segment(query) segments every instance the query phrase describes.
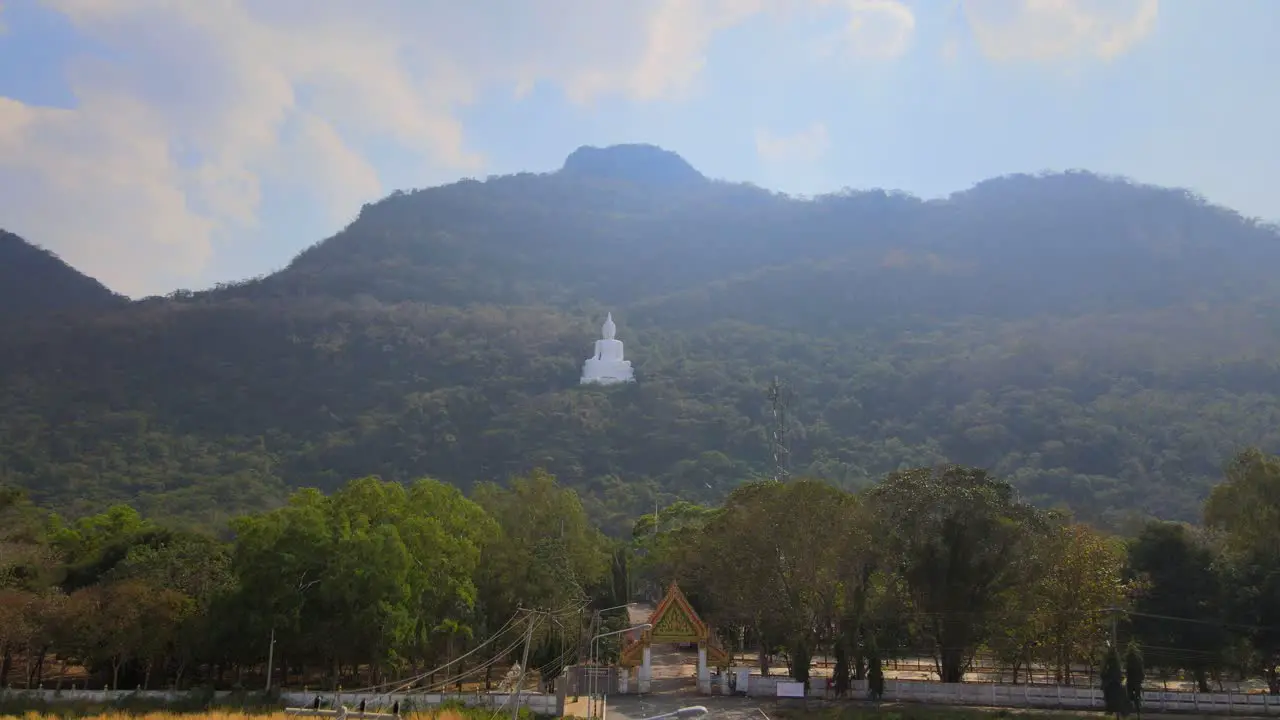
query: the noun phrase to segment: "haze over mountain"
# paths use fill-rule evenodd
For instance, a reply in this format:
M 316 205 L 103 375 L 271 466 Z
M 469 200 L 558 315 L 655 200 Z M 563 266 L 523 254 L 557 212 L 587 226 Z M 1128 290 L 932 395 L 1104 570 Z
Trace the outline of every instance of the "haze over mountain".
M 1280 5 L 1272 0 L 1234 0 L 1224 3 L 1159 0 L 911 0 L 766 2 L 619 0 L 505 6 L 435 0 L 375 0 L 299 8 L 254 0 L 178 3 L 155 0 L 101 0 L 94 2 L 0 3 L 0 179 L 3 226 L 48 248 L 113 289 L 134 298 L 235 280 L 281 268 L 304 247 L 348 223 L 355 209 L 392 191 L 529 170 L 553 170 L 579 145 L 648 142 L 677 151 L 703 174 L 811 196 L 844 186 L 900 188 L 930 199 L 1009 172 L 1083 168 L 1194 190 L 1249 215 L 1280 221 L 1280 151 L 1270 120 L 1280 115 L 1280 93 L 1265 92 L 1280 61 Z
M 605 526 L 662 498 L 711 499 L 769 467 L 767 383 L 777 375 L 791 387 L 791 471 L 857 487 L 897 467 L 947 460 L 992 468 L 1042 505 L 1063 505 L 1094 521 L 1120 523 L 1132 513 L 1193 520 L 1223 461 L 1242 445 L 1280 445 L 1280 366 L 1276 366 L 1280 294 L 1270 272 L 1280 255 L 1276 230 L 1185 193 L 1082 172 L 997 178 L 935 202 L 887 191 L 847 191 L 807 200 L 706 178 L 678 156 L 649 145 L 575 151 L 559 172 L 505 176 L 395 194 L 363 208 L 356 220 L 273 275 L 203 293 L 178 293 L 0 338 L 0 479 L 27 487 L 40 501 L 76 512 L 128 498 L 155 512 L 211 521 L 238 509 L 278 503 L 289 486 L 329 486 L 373 472 L 395 480 L 431 475 L 465 486 L 541 465 L 584 492 Z M 612 311 L 640 382 L 618 389 L 580 389 L 577 375 L 606 310 Z

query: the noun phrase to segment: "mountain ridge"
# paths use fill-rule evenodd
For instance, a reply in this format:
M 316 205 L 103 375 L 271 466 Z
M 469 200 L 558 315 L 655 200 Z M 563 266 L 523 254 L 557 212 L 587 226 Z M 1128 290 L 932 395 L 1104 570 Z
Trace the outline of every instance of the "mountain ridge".
M 15 234 L 0 228 L 0 318 L 7 318 L 11 321 L 33 314 L 93 308 L 109 308 L 121 305 L 125 300 L 98 281 L 77 270 L 53 253 Z
M 642 148 L 640 168 L 619 167 L 617 157 L 544 174 L 524 173 L 394 194 L 364 207 L 357 219 L 271 275 L 206 291 L 137 302 L 24 334 L 0 333 L 0 480 L 28 488 L 38 500 L 75 514 L 118 499 L 195 520 L 280 501 L 292 486 L 332 487 L 369 473 L 400 481 L 430 475 L 465 487 L 544 466 L 579 491 L 607 529 L 662 499 L 716 500 L 742 480 L 770 471 L 768 383 L 781 376 L 793 389 L 791 471 L 855 488 L 898 467 L 952 461 L 991 468 L 1039 504 L 1065 507 L 1094 522 L 1115 525 L 1133 514 L 1192 520 L 1225 460 L 1243 445 L 1280 446 L 1279 290 L 1268 271 L 1280 256 L 1275 230 L 1189 193 L 1085 173 L 1006 176 L 935 201 L 875 189 L 802 199 L 700 176 L 664 185 L 652 179 L 678 167 L 663 150 Z M 640 382 L 629 388 L 579 388 L 577 375 L 606 311 L 612 311 Z

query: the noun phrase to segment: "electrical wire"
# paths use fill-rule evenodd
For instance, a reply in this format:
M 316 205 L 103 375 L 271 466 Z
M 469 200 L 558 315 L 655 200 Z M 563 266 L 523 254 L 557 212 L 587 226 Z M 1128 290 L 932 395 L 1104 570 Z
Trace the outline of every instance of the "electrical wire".
M 431 686 L 419 689 L 418 692 L 432 692 L 455 684 L 460 680 L 473 676 L 480 671 L 492 666 L 493 664 L 506 657 L 518 646 L 523 642 L 524 638 L 520 636 L 509 645 L 485 662 L 463 673 L 448 678 L 443 681 Z M 391 692 L 405 692 L 412 689 L 414 685 L 427 675 L 421 675 L 395 689 Z
M 479 651 L 486 646 L 494 642 L 512 627 L 520 615 L 520 611 L 516 611 L 501 628 L 479 645 L 461 656 L 441 666 L 415 676 L 409 680 L 401 679 L 350 691 L 355 693 L 374 692 L 407 682 L 412 683 L 447 669 Z

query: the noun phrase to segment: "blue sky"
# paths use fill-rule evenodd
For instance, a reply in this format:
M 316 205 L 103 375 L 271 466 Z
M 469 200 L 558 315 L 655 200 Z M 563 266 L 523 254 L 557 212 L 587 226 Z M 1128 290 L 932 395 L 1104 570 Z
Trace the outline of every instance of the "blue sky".
M 338 230 L 366 203 L 399 188 L 425 187 L 469 176 L 555 169 L 576 146 L 648 141 L 678 152 L 706 174 L 807 195 L 847 187 L 887 187 L 937 197 L 1003 173 L 1081 168 L 1189 188 L 1251 216 L 1280 220 L 1280 42 L 1280 0 L 467 0 L 0 0 L 0 225 L 51 249 L 119 291 L 138 296 L 245 277 L 279 268 L 302 248 Z

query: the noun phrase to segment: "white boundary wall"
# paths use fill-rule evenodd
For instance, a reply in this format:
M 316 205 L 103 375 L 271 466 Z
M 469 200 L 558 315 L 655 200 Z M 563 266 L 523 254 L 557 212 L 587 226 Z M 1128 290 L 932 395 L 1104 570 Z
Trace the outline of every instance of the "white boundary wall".
M 915 702 L 946 705 L 971 705 L 995 707 L 1059 709 L 1089 709 L 1100 710 L 1105 706 L 1100 688 L 1047 685 L 1018 685 L 983 683 L 946 684 L 937 682 L 886 679 L 883 700 Z M 1280 716 L 1280 696 L 1252 693 L 1204 693 L 1145 690 L 1143 710 L 1157 712 L 1163 711 L 1260 716 Z M 753 697 L 775 697 L 779 683 L 790 681 L 786 676 L 762 676 L 753 674 L 749 680 L 747 694 Z M 829 697 L 826 686 L 829 678 L 822 677 L 811 680 L 809 698 Z M 852 682 L 849 698 L 861 699 L 866 697 L 867 683 L 863 680 Z
M 986 684 L 948 684 L 919 681 L 886 680 L 884 698 L 890 700 L 913 701 L 942 704 L 1101 710 L 1105 706 L 1101 688 L 1061 686 Z M 1250 715 L 1280 715 L 1280 697 L 1263 694 L 1174 692 L 1146 690 L 1143 694 L 1143 710 L 1158 712 L 1166 711 Z M 856 683 L 861 694 L 865 695 L 865 681 Z
M 936 682 L 886 679 L 884 700 L 949 705 L 971 705 L 995 707 L 1061 709 L 1103 709 L 1102 691 L 1097 688 L 1044 685 L 1015 685 L 984 683 L 945 684 Z M 1144 710 L 1256 716 L 1280 716 L 1280 697 L 1262 694 L 1169 692 L 1147 690 L 1144 694 Z M 389 707 L 398 700 L 406 707 L 423 708 L 454 702 L 470 706 L 509 707 L 514 698 L 507 694 L 385 694 L 284 691 L 280 693 L 281 705 L 308 707 L 318 694 L 325 706 L 331 706 L 335 699 L 350 708 L 365 700 L 370 708 Z M 198 693 L 170 691 L 43 690 L 1 690 L 0 697 L 49 702 L 83 702 L 110 703 L 133 698 L 161 703 L 187 701 Z M 521 705 L 538 714 L 555 715 L 560 712 L 556 695 L 529 692 L 521 695 Z M 751 675 L 747 693 L 754 697 L 776 697 L 778 681 L 789 682 L 788 677 Z M 825 688 L 826 678 L 815 678 L 808 696 L 819 698 L 830 696 Z M 850 698 L 866 698 L 866 681 L 853 681 Z M 229 699 L 236 693 L 221 691 L 214 694 L 214 701 Z
M 418 709 L 450 703 L 495 708 L 511 708 L 515 693 L 465 694 L 423 693 L 339 693 L 331 691 L 283 691 L 278 694 L 281 706 L 309 707 L 318 694 L 324 707 L 332 707 L 336 701 L 350 708 L 356 707 L 363 699 L 371 710 L 378 708 L 390 708 L 397 700 L 403 706 Z M 73 690 L 11 690 L 0 690 L 0 697 L 9 700 L 29 699 L 38 702 L 72 702 L 111 703 L 134 699 L 162 703 L 175 703 L 201 696 L 198 692 L 181 691 Z M 537 714 L 546 715 L 559 715 L 561 711 L 556 695 L 525 691 L 520 697 L 520 705 Z M 237 694 L 230 691 L 213 692 L 214 701 L 225 701 Z

